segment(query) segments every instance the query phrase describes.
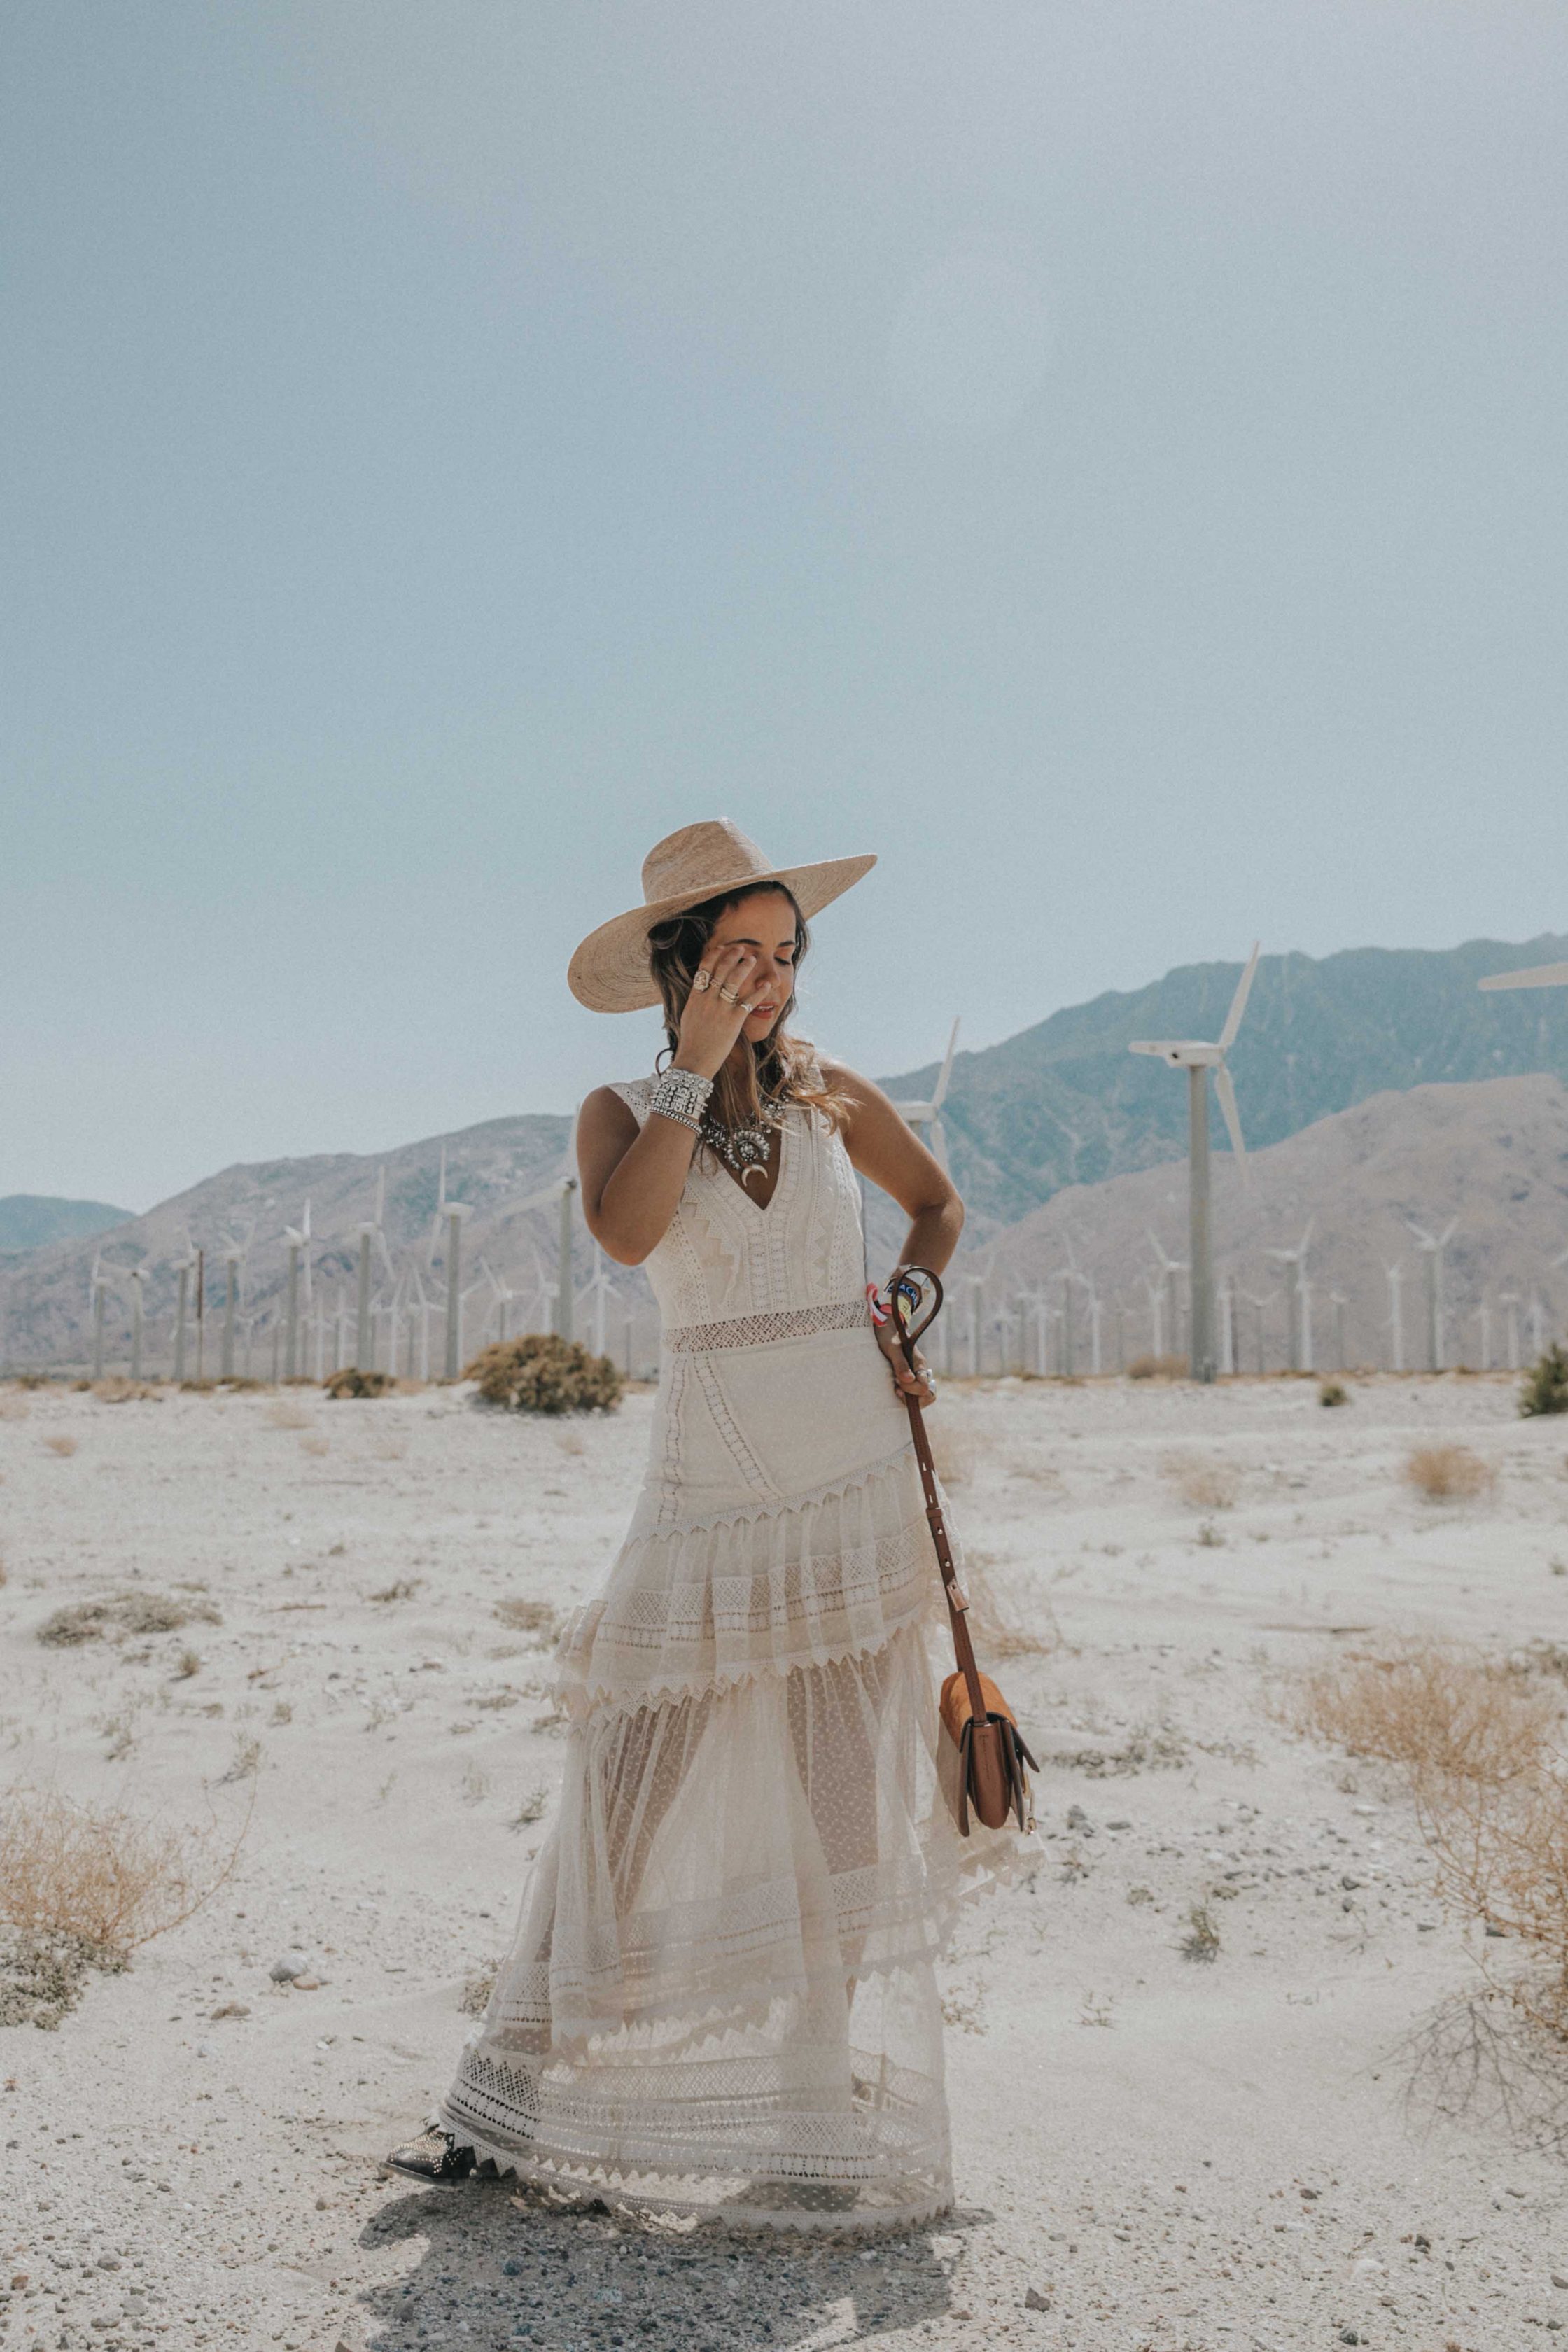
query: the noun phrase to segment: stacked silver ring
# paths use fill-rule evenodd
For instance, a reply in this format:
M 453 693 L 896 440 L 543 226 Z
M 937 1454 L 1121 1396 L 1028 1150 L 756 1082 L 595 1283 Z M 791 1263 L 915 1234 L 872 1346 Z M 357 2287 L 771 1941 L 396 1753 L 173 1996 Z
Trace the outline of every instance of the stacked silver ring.
M 650 1103 L 650 1109 L 698 1132 L 714 1081 L 696 1072 L 672 1067 L 659 1076 Z

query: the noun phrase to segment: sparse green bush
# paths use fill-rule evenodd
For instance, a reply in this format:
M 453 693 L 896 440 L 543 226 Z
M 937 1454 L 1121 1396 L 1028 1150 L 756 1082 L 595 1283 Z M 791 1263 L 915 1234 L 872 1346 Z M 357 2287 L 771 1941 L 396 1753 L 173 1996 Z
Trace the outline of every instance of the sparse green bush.
M 384 1372 L 349 1366 L 335 1370 L 324 1382 L 325 1392 L 329 1399 L 340 1400 L 347 1398 L 377 1398 L 389 1393 L 395 1385 L 392 1377 Z
M 1552 1344 L 1526 1377 L 1520 1394 L 1519 1412 L 1524 1417 L 1568 1412 L 1568 1353 L 1560 1344 Z
M 474 1381 L 486 1402 L 514 1411 L 557 1414 L 576 1411 L 609 1411 L 618 1406 L 623 1390 L 623 1378 L 611 1358 L 592 1356 L 581 1343 L 564 1341 L 554 1334 L 531 1334 L 489 1347 L 466 1368 L 464 1378 Z
M 1335 1408 L 1348 1404 L 1352 1401 L 1350 1392 L 1342 1383 L 1336 1380 L 1326 1380 L 1320 1385 L 1319 1402 L 1323 1408 Z

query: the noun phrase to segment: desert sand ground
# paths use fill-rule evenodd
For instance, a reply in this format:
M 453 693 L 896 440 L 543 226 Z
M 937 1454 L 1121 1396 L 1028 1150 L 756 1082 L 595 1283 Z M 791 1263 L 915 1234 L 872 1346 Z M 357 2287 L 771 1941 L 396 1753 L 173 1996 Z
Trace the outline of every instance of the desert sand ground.
M 1514 1950 L 1444 1916 L 1400 1780 L 1289 1731 L 1270 1700 L 1322 1652 L 1416 1629 L 1501 1647 L 1568 1640 L 1568 1440 L 1563 1422 L 1519 1422 L 1507 1381 L 1360 1382 L 1348 1410 L 1322 1412 L 1311 1383 L 948 1387 L 938 1409 L 956 1517 L 996 1601 L 1056 1644 L 1000 1669 L 1040 1754 L 1038 1862 L 1027 1882 L 966 1912 L 945 1974 L 959 2208 L 943 2227 L 868 2247 L 651 2231 L 518 2201 L 504 2182 L 439 2193 L 378 2174 L 377 2158 L 428 2114 L 468 2029 L 463 1990 L 504 1951 L 562 1752 L 546 1640 L 497 1616 L 507 1600 L 567 1604 L 598 1583 L 632 1505 L 651 1406 L 639 1392 L 608 1421 L 508 1422 L 453 1389 L 339 1403 L 305 1391 L 110 1402 L 62 1389 L 0 1391 L 0 1790 L 36 1781 L 171 1821 L 249 1822 L 233 1874 L 209 1903 L 119 1975 L 96 1975 L 58 2029 L 0 2032 L 0 2344 L 53 2346 L 681 2347 L 994 2345 L 1163 2352 L 1339 2346 L 1511 2352 L 1568 2325 L 1568 2242 L 1559 2135 L 1568 2112 L 1568 2063 L 1477 1995 Z M 37 1639 L 53 1610 L 123 1585 L 211 1601 L 222 1622 L 59 1649 Z M 1412 1444 L 1462 1436 L 1500 1469 L 1496 1496 L 1457 1510 L 1422 1503 L 1399 1477 Z M 1229 1465 L 1237 1492 L 1226 1509 L 1182 1499 L 1180 1462 Z M 1220 1947 L 1206 1963 L 1183 1954 L 1194 1904 L 1206 1905 Z M 306 1990 L 269 1973 L 291 1951 Z

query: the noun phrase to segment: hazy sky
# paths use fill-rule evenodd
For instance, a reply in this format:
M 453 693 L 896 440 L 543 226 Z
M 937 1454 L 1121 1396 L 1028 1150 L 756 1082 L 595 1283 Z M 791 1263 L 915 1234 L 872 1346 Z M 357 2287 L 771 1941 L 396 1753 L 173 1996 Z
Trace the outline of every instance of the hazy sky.
M 1226 0 L 639 5 L 490 0 L 19 0 L 0 31 L 0 258 L 4 271 L 0 1189 L 90 1194 L 140 1208 L 233 1160 L 384 1145 L 514 1110 L 569 1108 L 596 1079 L 649 1066 L 655 1024 L 581 1011 L 563 977 L 578 937 L 637 898 L 643 851 L 694 816 L 731 814 L 782 860 L 876 848 L 879 869 L 819 924 L 805 1026 L 868 1071 L 933 1055 L 954 1010 L 984 1044 L 1088 994 L 1245 949 L 1433 944 L 1568 928 L 1568 10 L 1507 0 Z

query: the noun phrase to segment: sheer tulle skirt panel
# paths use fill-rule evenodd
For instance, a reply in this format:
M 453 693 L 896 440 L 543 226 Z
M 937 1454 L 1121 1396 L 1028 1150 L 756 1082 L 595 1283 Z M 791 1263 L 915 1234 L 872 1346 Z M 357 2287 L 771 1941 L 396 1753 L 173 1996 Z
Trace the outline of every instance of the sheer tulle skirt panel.
M 513 1948 L 441 2111 L 447 2126 L 522 2177 L 568 2187 L 606 2182 L 659 2202 L 799 2221 L 905 2218 L 940 2210 L 950 2194 L 940 2014 L 933 1964 L 957 1897 L 1006 1866 L 1006 1833 L 960 1840 L 936 1789 L 934 1693 L 922 1630 L 910 1624 L 876 1649 L 588 1719 L 571 1733 L 559 1815 L 526 1889 Z

